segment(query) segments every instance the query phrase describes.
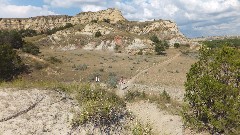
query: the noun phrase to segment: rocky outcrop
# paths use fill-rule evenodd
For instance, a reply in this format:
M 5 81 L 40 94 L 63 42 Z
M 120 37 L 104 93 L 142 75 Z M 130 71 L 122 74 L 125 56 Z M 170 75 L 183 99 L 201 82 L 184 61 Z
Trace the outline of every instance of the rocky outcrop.
M 142 27 L 143 23 L 138 23 L 132 27 L 129 28 L 131 33 L 134 33 L 140 35 L 154 35 L 158 36 L 158 38 L 162 40 L 166 40 L 169 42 L 170 46 L 173 46 L 175 42 L 176 43 L 187 44 L 189 41 L 179 30 L 176 23 L 173 22 L 169 20 L 159 20 L 157 21 L 147 22 L 147 24 L 144 24 L 144 27 Z
M 72 18 L 71 21 L 73 24 L 84 23 L 88 23 L 92 21 L 109 21 L 109 23 L 113 23 L 113 24 L 118 22 L 121 21 L 126 21 L 126 20 L 122 15 L 121 11 L 118 10 L 113 8 L 108 8 L 110 9 L 100 11 L 98 12 L 87 12 L 81 13 Z
M 44 31 L 58 27 L 64 26 L 68 23 L 70 23 L 74 25 L 80 24 L 89 23 L 94 20 L 95 21 L 106 21 L 109 23 L 116 23 L 119 21 L 126 21 L 126 20 L 122 15 L 120 11 L 116 9 L 106 9 L 108 10 L 104 10 L 97 12 L 84 12 L 77 15 L 73 17 L 72 16 L 62 15 L 46 16 L 42 16 L 27 18 L 0 18 L 0 29 L 18 29 L 16 30 L 25 29 L 31 29 L 35 30 L 39 32 Z
M 87 24 L 84 28 L 85 29 L 81 30 L 80 34 L 93 35 L 97 32 L 99 32 L 97 31 L 101 32 L 102 35 L 106 35 L 112 33 L 110 32 L 114 32 L 114 29 L 113 28 L 104 26 L 104 25 L 102 26 L 96 23 L 89 23 L 91 24 Z
M 42 16 L 27 18 L 0 18 L 0 29 L 18 29 L 16 30 L 25 29 L 31 29 L 35 30 L 39 32 L 44 31 L 48 29 L 52 29 L 56 27 L 59 27 L 64 26 L 71 21 L 72 16 L 61 15 L 59 16 Z

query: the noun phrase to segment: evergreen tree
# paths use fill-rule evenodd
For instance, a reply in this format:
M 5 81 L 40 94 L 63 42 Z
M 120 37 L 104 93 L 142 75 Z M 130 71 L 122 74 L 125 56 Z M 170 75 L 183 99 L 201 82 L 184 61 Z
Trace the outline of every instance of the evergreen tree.
M 9 45 L 0 45 L 0 81 L 6 80 L 10 80 L 11 79 L 20 72 L 23 66 L 23 65 L 19 56 L 17 55 L 15 50 Z
M 184 117 L 187 123 L 194 127 L 201 128 L 205 128 L 210 129 L 212 134 L 218 133 L 231 134 L 240 134 L 240 69 L 240 50 L 231 47 L 223 46 L 225 47 L 215 49 L 203 48 L 200 50 L 200 54 L 199 61 L 193 65 L 187 75 L 187 80 L 185 84 L 186 90 L 185 96 L 185 100 L 189 102 L 189 108 L 184 110 Z

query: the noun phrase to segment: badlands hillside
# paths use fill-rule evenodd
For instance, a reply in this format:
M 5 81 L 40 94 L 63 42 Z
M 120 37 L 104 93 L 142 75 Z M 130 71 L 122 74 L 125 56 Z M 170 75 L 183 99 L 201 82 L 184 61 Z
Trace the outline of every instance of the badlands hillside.
M 155 34 L 160 40 L 166 40 L 172 47 L 174 43 L 186 44 L 190 44 L 190 42 L 179 30 L 176 24 L 169 20 L 160 20 L 143 22 L 139 22 L 129 21 L 124 18 L 119 10 L 115 9 L 108 9 L 97 12 L 86 12 L 78 14 L 75 16 L 43 16 L 28 18 L 4 18 L 0 19 L 0 29 L 15 29 L 19 30 L 24 29 L 28 29 L 35 30 L 40 33 L 46 31 L 56 28 L 62 27 L 70 23 L 73 27 L 63 30 L 59 31 L 40 40 L 36 41 L 39 46 L 49 46 L 50 48 L 61 49 L 66 49 L 70 50 L 78 48 L 82 48 L 88 50 L 103 50 L 116 51 L 116 49 L 121 49 L 118 51 L 135 54 L 140 50 L 144 52 L 152 53 L 154 51 L 152 43 L 149 38 Z M 95 33 L 100 32 L 102 36 L 95 38 Z

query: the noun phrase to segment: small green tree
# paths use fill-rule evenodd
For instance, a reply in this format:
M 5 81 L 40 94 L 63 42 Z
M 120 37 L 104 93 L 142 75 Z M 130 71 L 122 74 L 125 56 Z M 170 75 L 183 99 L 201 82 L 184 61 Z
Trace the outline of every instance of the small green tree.
M 174 43 L 174 48 L 179 48 L 180 46 L 180 44 L 178 43 Z
M 0 81 L 6 80 L 10 80 L 11 79 L 20 72 L 23 66 L 23 65 L 19 56 L 17 55 L 15 50 L 9 45 L 0 45 Z
M 154 36 L 150 37 L 150 39 L 153 43 L 154 41 L 155 48 L 155 52 L 159 55 L 164 54 L 162 53 L 166 50 L 165 49 L 169 48 L 169 46 L 167 42 L 165 41 L 162 42 L 161 39 L 160 41 L 156 35 L 152 35 Z
M 98 31 L 95 33 L 95 37 L 97 37 L 97 38 L 103 35 L 100 33 L 102 32 Z
M 150 40 L 155 43 L 160 43 L 161 42 L 156 35 L 154 35 L 150 37 Z
M 200 54 L 199 61 L 192 66 L 187 76 L 187 80 L 185 84 L 186 90 L 185 96 L 185 100 L 190 104 L 188 109 L 185 108 L 184 115 L 185 121 L 192 126 L 199 128 L 204 128 L 209 129 L 213 134 L 217 133 L 232 134 L 240 134 L 240 69 L 240 50 L 233 48 L 224 46 L 224 47 L 215 49 L 203 48 L 200 50 Z

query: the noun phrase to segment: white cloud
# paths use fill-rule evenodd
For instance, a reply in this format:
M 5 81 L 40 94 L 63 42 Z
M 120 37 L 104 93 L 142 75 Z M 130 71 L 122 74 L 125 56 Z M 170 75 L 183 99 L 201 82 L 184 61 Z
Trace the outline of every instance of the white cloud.
M 23 6 L 13 5 L 8 2 L 10 1 L 4 0 L 0 0 L 0 8 L 1 10 L 0 14 L 0 18 L 22 18 L 38 16 L 45 15 L 53 15 L 57 14 L 53 12 L 48 10 L 47 6 L 39 7 L 29 5 L 27 6 Z
M 94 6 L 92 5 L 99 7 L 101 7 L 101 5 L 106 5 L 108 2 L 108 0 L 44 0 L 44 2 L 54 7 L 60 7 L 65 8 L 76 7 L 85 8 L 85 6 Z M 90 9 L 93 11 L 96 9 Z

